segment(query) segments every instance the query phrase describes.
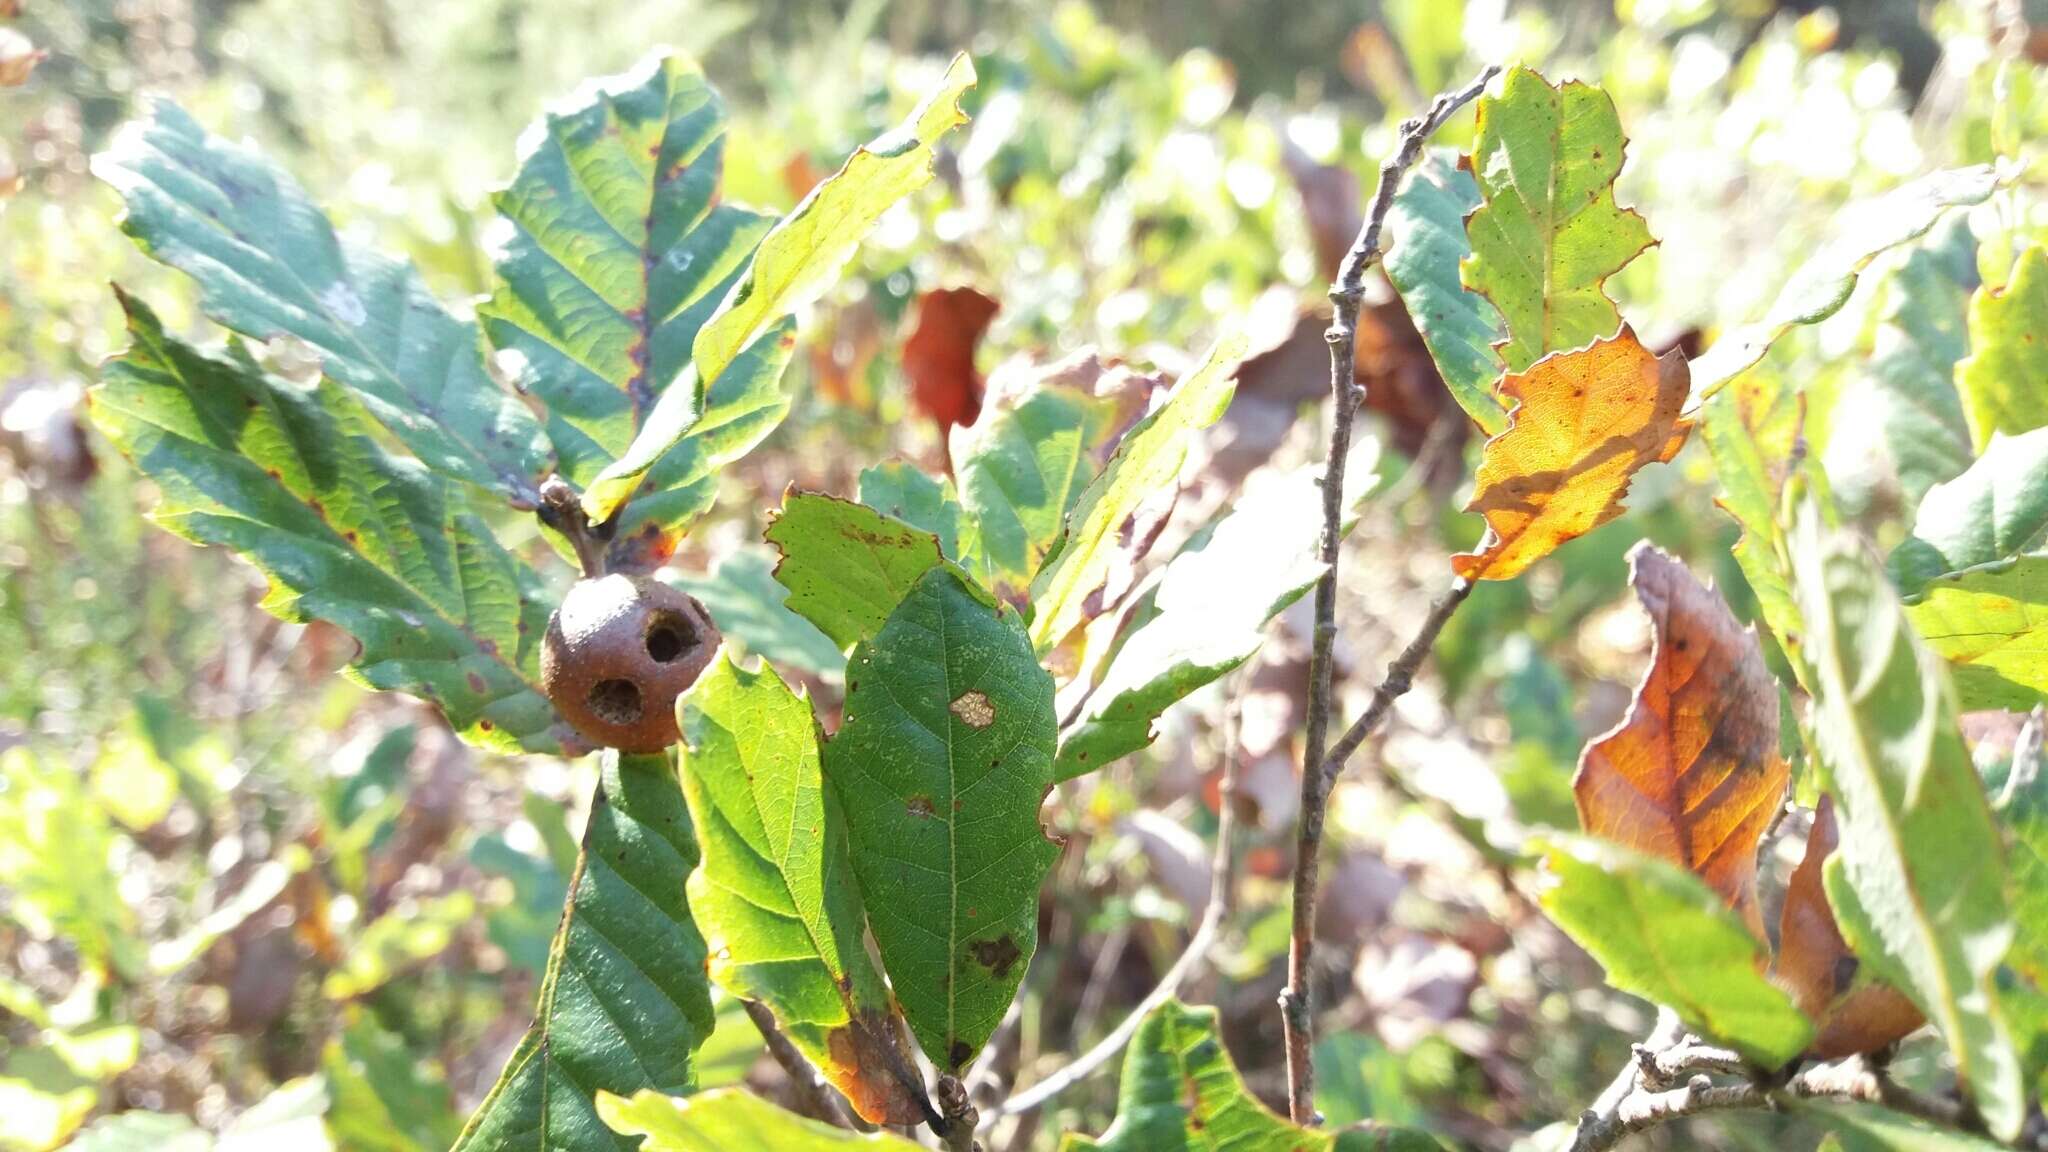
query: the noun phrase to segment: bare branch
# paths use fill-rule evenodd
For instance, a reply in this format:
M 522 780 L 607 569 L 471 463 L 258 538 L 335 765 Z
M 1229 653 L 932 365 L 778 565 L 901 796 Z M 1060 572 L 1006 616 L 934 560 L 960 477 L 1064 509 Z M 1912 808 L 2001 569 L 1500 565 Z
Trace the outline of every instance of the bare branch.
M 1629 1135 L 1676 1120 L 1719 1111 L 1776 1108 L 1781 1101 L 1801 1099 L 1849 1100 L 1875 1104 L 1943 1126 L 1985 1135 L 1981 1121 L 1959 1101 L 1916 1093 L 1894 1082 L 1864 1057 L 1808 1067 L 1780 1083 L 1746 1067 L 1737 1055 L 1681 1034 L 1676 1019 L 1667 1012 L 1648 1041 L 1635 1046 L 1634 1057 L 1594 1105 L 1581 1115 L 1568 1152 L 1607 1152 Z M 1716 1083 L 1715 1074 L 1733 1078 Z
M 1425 114 L 1402 123 L 1399 150 L 1382 165 L 1376 193 L 1360 231 L 1344 259 L 1330 291 L 1334 315 L 1326 336 L 1331 352 L 1331 428 L 1321 485 L 1323 524 L 1318 553 L 1326 568 L 1316 587 L 1308 705 L 1294 883 L 1294 934 L 1290 950 L 1289 983 L 1281 998 L 1285 1028 L 1290 1117 L 1298 1124 L 1313 1124 L 1313 1030 L 1310 978 L 1314 902 L 1319 879 L 1319 852 L 1328 788 L 1324 769 L 1332 696 L 1332 665 L 1344 479 L 1356 407 L 1362 397 L 1355 383 L 1356 332 L 1366 272 L 1382 258 L 1381 234 L 1403 176 L 1419 159 L 1427 139 L 1463 106 L 1478 96 L 1500 69 L 1491 64 L 1467 87 L 1437 96 Z
M 778 1026 L 770 1009 L 755 1000 L 741 1000 L 742 1006 L 765 1041 L 768 1051 L 788 1076 L 803 1112 L 826 1119 L 840 1127 L 873 1132 L 873 1127 L 852 1114 L 837 1091 L 799 1051 Z

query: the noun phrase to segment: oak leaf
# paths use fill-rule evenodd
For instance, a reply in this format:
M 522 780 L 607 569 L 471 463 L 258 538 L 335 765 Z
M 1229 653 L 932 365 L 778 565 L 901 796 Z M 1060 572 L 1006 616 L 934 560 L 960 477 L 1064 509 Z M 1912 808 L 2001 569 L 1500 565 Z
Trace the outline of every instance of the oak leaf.
M 1824 890 L 1823 867 L 1837 846 L 1838 832 L 1831 798 L 1823 796 L 1816 811 L 1803 858 L 1789 879 L 1780 920 L 1778 952 L 1771 975 L 1819 1029 L 1808 1053 L 1816 1059 L 1837 1059 L 1883 1048 L 1917 1029 L 1925 1020 L 1909 998 L 1894 988 L 1870 978 L 1858 978 L 1859 967 L 1841 932 Z
M 1668 461 L 1682 445 L 1691 424 L 1680 418 L 1690 384 L 1683 352 L 1652 353 L 1625 324 L 1614 337 L 1595 341 L 1587 347 L 1548 355 L 1524 372 L 1505 374 L 1498 388 L 1501 398 L 1515 402 L 1507 430 L 1487 441 L 1468 510 L 1484 515 L 1490 531 L 1477 552 L 1455 555 L 1452 566 L 1460 578 L 1502 580 L 1516 576 L 1562 544 L 1616 518 L 1634 473 L 1651 461 Z
M 1679 561 L 1645 543 L 1631 553 L 1632 584 L 1655 629 L 1652 658 L 1621 725 L 1585 747 L 1573 784 L 1582 826 L 1591 834 L 1684 867 L 1702 878 L 1737 911 L 1760 939 L 1763 934 L 1755 887 L 1758 843 L 1776 811 L 1789 780 L 1789 767 L 1779 753 L 1779 697 L 1754 633 L 1737 622 L 1718 593 L 1697 581 Z

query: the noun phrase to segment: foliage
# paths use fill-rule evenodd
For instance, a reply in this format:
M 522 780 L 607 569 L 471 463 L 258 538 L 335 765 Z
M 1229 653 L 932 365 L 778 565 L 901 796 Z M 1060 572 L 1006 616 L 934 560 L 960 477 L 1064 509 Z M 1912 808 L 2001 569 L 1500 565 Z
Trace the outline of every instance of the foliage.
M 391 1152 L 864 1147 L 1602 1149 L 1628 1125 L 1685 1124 L 1667 1143 L 1710 1148 L 2026 1147 L 2048 1078 L 2040 704 L 2048 700 L 2048 418 L 2034 386 L 2048 339 L 2040 162 L 2022 147 L 2048 127 L 2038 29 L 1946 2 L 1916 22 L 1705 3 L 1616 5 L 1614 13 L 1392 0 L 1371 14 L 1301 13 L 1254 38 L 1230 14 L 980 3 L 949 10 L 473 0 L 447 4 L 0 4 L 0 644 L 0 1135 L 0 1149 Z M 679 747 L 652 757 L 585 748 L 546 699 L 537 647 L 577 570 L 652 574 L 700 599 L 727 646 L 678 703 Z M 1267 1111 L 1304 1065 L 1274 1025 L 1270 988 L 1291 949 L 1314 981 L 1315 1050 L 1327 1128 Z M 1355 362 L 1329 375 L 1330 279 L 1367 212 L 1386 209 L 1383 270 L 1364 268 Z M 1370 182 L 1428 96 L 1489 61 L 1513 65 L 1423 147 L 1376 207 Z M 1359 400 L 1345 490 L 1324 492 L 1323 434 Z M 1324 711 L 1301 688 L 1326 649 L 1340 689 Z M 1331 786 L 1329 809 L 1296 810 L 1297 775 Z M 1298 762 L 1361 715 L 1332 761 Z

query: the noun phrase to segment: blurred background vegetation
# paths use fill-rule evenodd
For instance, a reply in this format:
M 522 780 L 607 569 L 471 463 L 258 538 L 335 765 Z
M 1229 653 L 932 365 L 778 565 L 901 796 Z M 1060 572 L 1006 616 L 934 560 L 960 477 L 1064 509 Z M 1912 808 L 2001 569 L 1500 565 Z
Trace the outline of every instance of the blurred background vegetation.
M 781 210 L 896 117 L 959 47 L 974 52 L 983 80 L 934 190 L 889 219 L 836 292 L 806 320 L 789 423 L 726 479 L 724 499 L 672 565 L 695 588 L 758 581 L 761 514 L 790 482 L 851 494 L 859 468 L 895 456 L 943 468 L 943 427 L 907 385 L 902 352 L 927 290 L 973 287 L 1001 305 L 987 333 L 945 332 L 984 373 L 1022 352 L 1047 360 L 1087 346 L 1175 371 L 1226 321 L 1249 326 L 1260 349 L 1182 516 L 1214 514 L 1252 473 L 1309 459 L 1324 376 L 1319 297 L 1402 114 L 1486 61 L 1604 83 L 1633 139 L 1620 190 L 1662 240 L 1613 285 L 1646 340 L 1682 344 L 1757 313 L 1842 204 L 1940 166 L 2022 156 L 2048 118 L 2048 26 L 2014 3 L 1772 0 L 1361 0 L 1316 4 L 1145 2 L 704 3 L 693 0 L 0 0 L 44 59 L 26 86 L 0 91 L 0 1017 L 0 1150 L 42 1152 L 119 1110 L 164 1112 L 163 1129 L 227 1149 L 439 1152 L 525 1028 L 582 820 L 588 765 L 484 757 L 458 744 L 430 708 L 366 692 L 336 675 L 353 643 L 331 629 L 281 624 L 261 611 L 262 580 L 224 553 L 192 549 L 142 520 L 154 497 L 85 421 L 83 390 L 119 338 L 110 280 L 142 289 L 178 328 L 199 329 L 187 283 L 144 260 L 116 227 L 117 198 L 90 176 L 90 158 L 151 95 L 174 97 L 217 133 L 252 137 L 311 188 L 349 232 L 414 257 L 450 301 L 490 290 L 491 191 L 513 172 L 519 134 L 547 103 L 668 43 L 696 55 L 735 108 L 726 196 Z M 1404 703 L 1374 767 L 1344 783 L 1332 807 L 1341 851 L 1326 912 L 1325 1114 L 1424 1123 L 1473 1149 L 1543 1148 L 1541 1129 L 1583 1108 L 1645 1019 L 1528 905 L 1513 871 L 1527 829 L 1573 821 L 1567 780 L 1583 738 L 1617 719 L 1648 650 L 1647 626 L 1625 595 L 1622 551 L 1645 534 L 1716 574 L 1742 612 L 1748 603 L 1696 448 L 1638 481 L 1628 517 L 1566 548 L 1528 582 L 1484 586 L 1444 640 L 1433 680 Z M 1109 1028 L 1170 961 L 1204 896 L 1216 757 L 1243 756 L 1255 846 L 1222 971 L 1202 986 L 1254 1088 L 1275 1095 L 1286 868 L 1306 641 L 1302 606 L 1243 677 L 1237 746 L 1220 750 L 1221 691 L 1176 712 L 1162 741 L 1050 810 L 1068 839 L 1010 1060 L 1027 1080 Z M 1881 541 L 1946 465 L 1907 369 L 1945 376 L 1969 288 L 2005 276 L 2014 244 L 2045 229 L 2003 197 L 1882 266 L 1839 317 L 1786 339 L 1762 369 L 1806 386 L 1808 441 L 1844 502 Z M 1379 481 L 1346 572 L 1343 666 L 1376 666 L 1478 522 L 1457 512 L 1475 446 L 1395 302 L 1370 309 L 1359 373 L 1371 386 Z M 777 1089 L 780 1075 L 730 1004 L 705 1056 L 704 1079 Z M 1109 1117 L 1114 1076 L 1099 1076 L 1013 1143 L 1027 1149 Z M 1688 1130 L 1713 1148 L 1778 1147 L 1767 1118 Z M 832 700 L 830 663 L 784 652 Z M 1871 370 L 1904 337 L 1923 364 Z

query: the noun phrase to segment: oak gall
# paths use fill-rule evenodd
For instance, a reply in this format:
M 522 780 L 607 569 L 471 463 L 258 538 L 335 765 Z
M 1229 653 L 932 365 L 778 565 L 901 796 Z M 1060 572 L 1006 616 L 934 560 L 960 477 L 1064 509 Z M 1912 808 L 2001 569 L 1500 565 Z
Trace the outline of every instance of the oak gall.
M 649 577 L 615 574 L 576 582 L 551 617 L 541 653 L 542 684 L 549 699 L 576 731 L 596 744 L 634 753 L 658 752 L 679 738 L 674 703 L 710 663 L 722 639 L 701 604 L 689 595 Z

